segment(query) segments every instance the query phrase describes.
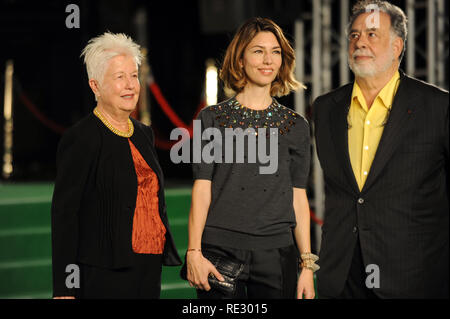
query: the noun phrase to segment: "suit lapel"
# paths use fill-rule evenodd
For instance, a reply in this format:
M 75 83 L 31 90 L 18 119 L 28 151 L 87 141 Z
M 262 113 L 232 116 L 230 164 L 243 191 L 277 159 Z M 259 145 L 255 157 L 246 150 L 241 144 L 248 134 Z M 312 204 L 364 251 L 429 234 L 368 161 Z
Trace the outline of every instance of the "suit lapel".
M 400 84 L 396 95 L 394 99 L 392 108 L 381 138 L 368 176 L 363 188 L 362 192 L 367 191 L 380 174 L 387 163 L 395 151 L 398 145 L 402 139 L 403 135 L 407 130 L 408 121 L 410 120 L 415 109 L 414 105 L 415 91 L 410 89 L 409 88 L 409 78 L 402 72 L 400 72 L 401 76 Z
M 359 193 L 359 189 L 352 169 L 348 149 L 348 123 L 347 119 L 349 107 L 351 102 L 351 97 L 353 85 L 350 84 L 342 90 L 339 95 L 335 96 L 334 100 L 335 104 L 330 113 L 330 117 L 329 122 L 331 126 L 332 138 L 335 144 L 336 156 L 340 162 L 350 186 L 353 191 Z

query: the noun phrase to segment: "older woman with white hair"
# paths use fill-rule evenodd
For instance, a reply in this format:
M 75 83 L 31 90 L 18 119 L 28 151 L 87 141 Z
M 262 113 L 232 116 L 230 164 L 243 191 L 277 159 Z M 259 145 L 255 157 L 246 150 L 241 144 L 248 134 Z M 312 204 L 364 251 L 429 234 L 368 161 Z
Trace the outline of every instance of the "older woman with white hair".
M 156 155 L 152 129 L 130 117 L 138 101 L 140 89 L 138 70 L 142 57 L 139 47 L 132 39 L 123 34 L 114 34 L 108 32 L 89 41 L 82 53 L 87 69 L 90 86 L 96 98 L 97 105 L 93 111 L 64 134 L 59 144 L 57 154 L 57 174 L 52 202 L 53 298 L 160 298 L 162 265 L 175 266 L 181 264 L 169 227 L 164 198 L 163 174 Z

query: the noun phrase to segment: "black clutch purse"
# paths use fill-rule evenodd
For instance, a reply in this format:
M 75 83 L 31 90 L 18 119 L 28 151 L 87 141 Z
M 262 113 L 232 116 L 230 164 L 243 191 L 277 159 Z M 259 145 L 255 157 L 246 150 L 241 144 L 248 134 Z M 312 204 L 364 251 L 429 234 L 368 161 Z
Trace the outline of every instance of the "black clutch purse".
M 206 251 L 202 255 L 209 260 L 223 277 L 225 281 L 221 281 L 211 274 L 208 278 L 208 281 L 212 289 L 219 291 L 226 296 L 234 296 L 236 289 L 236 282 L 238 278 L 242 272 L 244 268 L 244 264 L 238 262 L 227 257 L 222 256 L 210 253 Z M 187 280 L 187 273 L 186 260 L 180 271 L 180 276 L 183 280 Z

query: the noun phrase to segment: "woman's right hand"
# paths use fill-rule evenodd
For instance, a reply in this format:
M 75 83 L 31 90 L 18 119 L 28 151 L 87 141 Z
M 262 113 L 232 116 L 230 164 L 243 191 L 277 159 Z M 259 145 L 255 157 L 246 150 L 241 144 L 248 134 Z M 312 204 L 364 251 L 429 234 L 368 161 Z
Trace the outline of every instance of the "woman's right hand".
M 223 277 L 209 260 L 204 257 L 200 251 L 189 251 L 186 258 L 187 266 L 187 278 L 191 287 L 202 290 L 209 291 L 211 288 L 208 281 L 208 276 L 211 274 L 215 276 L 219 281 L 224 281 Z

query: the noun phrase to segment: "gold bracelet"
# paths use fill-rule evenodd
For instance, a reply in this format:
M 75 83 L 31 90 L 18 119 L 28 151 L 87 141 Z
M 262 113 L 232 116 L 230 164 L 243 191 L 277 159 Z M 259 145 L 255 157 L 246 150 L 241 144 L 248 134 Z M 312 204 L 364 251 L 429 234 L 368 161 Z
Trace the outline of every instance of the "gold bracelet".
M 187 252 L 193 251 L 197 251 L 201 252 L 203 250 L 199 249 L 191 248 L 193 249 L 187 249 Z
M 320 267 L 311 260 L 306 260 L 308 261 L 303 261 L 300 265 L 301 268 L 303 268 L 311 270 L 313 273 L 320 269 Z
M 319 267 L 321 266 L 315 265 L 317 264 L 313 264 L 310 266 L 300 267 L 302 268 L 310 270 L 314 273 L 321 268 Z
M 300 261 L 299 263 L 301 268 L 305 268 L 313 271 L 313 273 L 320 269 L 320 265 L 319 267 L 315 262 L 319 260 L 319 258 L 317 255 L 310 253 L 312 252 L 307 252 L 305 253 L 301 253 L 300 256 L 301 256 Z
M 301 253 L 301 260 L 313 260 L 315 262 L 319 260 L 319 257 L 316 255 L 309 252 L 305 252 L 307 253 Z

